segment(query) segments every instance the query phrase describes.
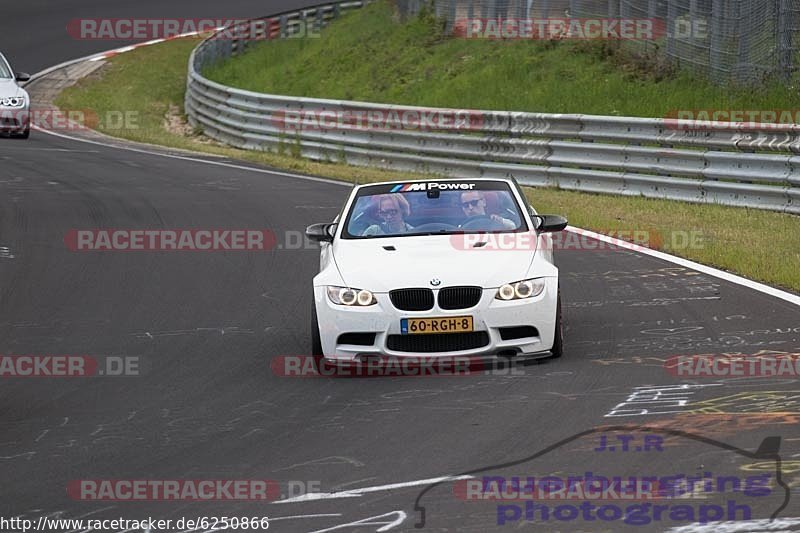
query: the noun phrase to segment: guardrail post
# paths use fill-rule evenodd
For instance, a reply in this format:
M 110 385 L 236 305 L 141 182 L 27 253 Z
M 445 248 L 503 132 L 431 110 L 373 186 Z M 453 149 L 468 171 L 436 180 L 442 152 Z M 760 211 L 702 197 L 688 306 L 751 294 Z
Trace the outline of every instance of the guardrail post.
M 325 26 L 324 12 L 323 8 L 318 8 L 316 12 L 314 23 L 314 29 L 315 33 L 319 33 L 319 31 Z M 306 29 L 306 35 L 308 35 L 307 27 Z
M 287 38 L 288 34 L 288 30 L 287 25 L 288 19 L 286 15 L 281 15 L 279 19 L 280 29 L 280 38 L 283 39 Z
M 263 19 L 256 21 L 257 27 L 254 33 L 256 40 L 269 40 L 269 19 Z

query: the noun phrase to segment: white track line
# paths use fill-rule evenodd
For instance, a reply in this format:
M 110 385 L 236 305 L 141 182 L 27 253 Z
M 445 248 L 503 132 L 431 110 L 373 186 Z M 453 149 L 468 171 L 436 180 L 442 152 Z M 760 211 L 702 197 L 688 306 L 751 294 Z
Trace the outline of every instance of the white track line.
M 223 162 L 165 153 L 138 148 L 125 146 L 120 146 L 108 143 L 61 134 L 45 129 L 35 128 L 40 132 L 73 141 L 88 143 L 105 147 L 164 157 L 174 159 L 205 164 L 214 165 L 266 174 L 271 174 L 337 185 L 349 187 L 353 187 L 353 183 L 280 171 Z M 188 150 L 180 148 L 173 148 L 165 146 L 158 148 L 186 151 L 205 156 L 215 156 L 215 154 L 210 154 Z M 123 138 L 119 140 L 126 142 Z
M 711 522 L 704 524 L 697 523 L 684 526 L 680 526 L 671 528 L 665 531 L 672 533 L 729 533 L 742 532 L 742 533 L 796 531 L 800 528 L 800 518 L 790 517 L 788 518 L 777 518 L 774 520 L 764 519 L 718 522 Z
M 460 476 L 448 476 L 405 482 L 362 488 L 330 493 L 310 493 L 295 497 L 271 502 L 274 504 L 293 503 L 331 499 L 359 497 L 364 494 L 368 493 L 385 491 L 452 481 L 469 479 L 473 479 L 473 476 L 465 475 Z
M 608 243 L 617 245 L 622 248 L 631 250 L 682 266 L 755 290 L 800 306 L 800 296 L 733 274 L 727 272 L 666 253 L 630 243 L 608 236 L 579 228 L 568 226 L 568 230 Z
M 304 518 L 334 517 L 340 517 L 343 515 L 340 513 L 335 513 L 333 514 L 329 513 L 327 514 L 320 514 L 298 515 L 287 516 L 273 517 L 268 517 L 268 521 L 271 522 L 285 520 L 290 520 Z
M 98 61 L 144 46 L 148 46 L 175 39 L 196 36 L 198 32 L 187 33 L 167 38 L 151 40 L 106 51 L 92 54 L 63 62 L 47 68 L 34 74 L 29 81 L 25 83 L 23 87 L 33 82 L 38 78 L 57 70 L 64 68 L 71 65 L 86 61 Z

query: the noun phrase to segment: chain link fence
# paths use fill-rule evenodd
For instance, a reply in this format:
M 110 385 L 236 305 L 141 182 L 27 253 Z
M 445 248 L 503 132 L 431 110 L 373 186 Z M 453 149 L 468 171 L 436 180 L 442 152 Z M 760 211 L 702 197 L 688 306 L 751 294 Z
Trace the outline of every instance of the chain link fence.
M 429 5 L 446 23 L 446 31 L 452 34 L 458 25 L 474 19 L 507 21 L 515 19 L 567 19 L 650 20 L 655 22 L 657 30 L 651 39 L 622 40 L 621 45 L 635 52 L 667 60 L 672 64 L 695 71 L 718 83 L 757 84 L 777 75 L 787 81 L 796 76 L 800 61 L 800 0 L 429 0 L 393 0 L 401 16 L 413 16 Z

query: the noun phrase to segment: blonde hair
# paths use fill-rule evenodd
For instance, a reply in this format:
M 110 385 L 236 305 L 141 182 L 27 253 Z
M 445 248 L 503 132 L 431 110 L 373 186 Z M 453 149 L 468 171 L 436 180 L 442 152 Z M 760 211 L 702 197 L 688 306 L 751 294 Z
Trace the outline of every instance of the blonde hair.
M 382 194 L 374 197 L 373 204 L 377 213 L 381 210 L 381 204 L 385 201 L 389 201 L 393 203 L 404 217 L 404 218 L 410 216 L 410 205 L 404 196 L 399 193 L 390 193 L 386 194 Z

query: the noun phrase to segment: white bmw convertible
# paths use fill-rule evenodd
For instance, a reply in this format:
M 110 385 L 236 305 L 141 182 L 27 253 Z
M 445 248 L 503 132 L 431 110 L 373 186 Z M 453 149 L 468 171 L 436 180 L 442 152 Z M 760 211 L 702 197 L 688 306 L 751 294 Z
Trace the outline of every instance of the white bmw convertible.
M 19 72 L 15 74 L 2 54 L 0 54 L 0 133 L 7 133 L 13 136 L 27 139 L 30 134 L 30 101 L 28 93 L 17 83 L 27 81 L 31 78 L 27 73 Z
M 355 187 L 341 212 L 332 223 L 314 224 L 306 229 L 307 238 L 321 243 L 320 273 L 313 278 L 312 353 L 331 363 L 359 363 L 375 356 L 412 357 L 500 356 L 505 357 L 559 357 L 562 353 L 561 309 L 558 272 L 553 259 L 551 233 L 565 229 L 568 220 L 557 215 L 539 215 L 527 202 L 520 186 L 512 179 L 450 179 L 434 181 L 377 183 Z

